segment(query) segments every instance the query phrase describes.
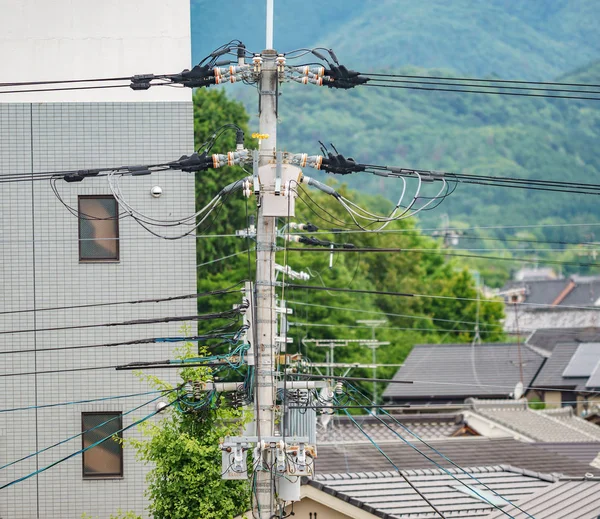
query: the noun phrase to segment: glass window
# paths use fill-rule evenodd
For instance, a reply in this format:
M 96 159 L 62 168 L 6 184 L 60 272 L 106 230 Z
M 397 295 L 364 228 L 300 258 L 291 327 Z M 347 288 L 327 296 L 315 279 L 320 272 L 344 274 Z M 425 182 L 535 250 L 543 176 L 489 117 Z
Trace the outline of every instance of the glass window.
M 102 443 L 91 448 L 83 453 L 83 477 L 119 477 L 123 475 L 123 460 L 121 439 L 123 434 L 119 432 L 122 428 L 122 414 L 118 412 L 87 412 L 82 414 L 83 445 L 84 449 L 107 437 L 111 437 Z
M 79 196 L 78 202 L 79 218 L 79 255 L 80 261 L 119 261 L 119 237 L 118 214 L 118 204 L 112 195 L 100 195 L 98 196 Z

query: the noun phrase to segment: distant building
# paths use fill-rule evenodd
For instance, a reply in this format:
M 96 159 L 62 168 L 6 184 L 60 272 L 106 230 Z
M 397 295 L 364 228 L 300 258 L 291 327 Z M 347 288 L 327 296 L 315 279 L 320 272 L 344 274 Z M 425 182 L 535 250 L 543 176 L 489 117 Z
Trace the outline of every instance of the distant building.
M 567 328 L 600 326 L 600 276 L 579 276 L 575 275 L 565 279 L 527 279 L 508 282 L 496 293 L 504 298 L 505 304 L 505 313 L 504 330 L 511 334 L 526 334 L 540 328 Z
M 393 377 L 393 381 L 408 381 L 413 383 L 389 383 L 383 394 L 384 400 L 398 404 L 405 403 L 436 406 L 463 403 L 469 397 L 508 399 L 512 398 L 522 375 L 524 388 L 530 387 L 545 360 L 544 353 L 525 344 L 507 343 L 485 343 L 483 344 L 431 344 L 415 345 L 402 366 Z
M 536 267 L 533 268 L 529 267 L 523 267 L 515 273 L 514 278 L 515 281 L 528 281 L 551 280 L 558 279 L 559 277 L 557 273 L 551 268 L 545 267 L 540 268 Z

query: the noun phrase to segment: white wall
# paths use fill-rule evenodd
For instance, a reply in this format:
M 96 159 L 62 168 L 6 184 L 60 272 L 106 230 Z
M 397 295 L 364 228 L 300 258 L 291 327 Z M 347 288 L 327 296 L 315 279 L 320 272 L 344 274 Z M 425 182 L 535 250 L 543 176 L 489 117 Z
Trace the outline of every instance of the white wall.
M 0 83 L 11 82 L 118 77 L 149 73 L 176 73 L 191 66 L 190 0 L 0 0 Z M 128 88 L 102 89 L 74 91 L 0 94 L 0 103 L 35 102 L 58 102 L 185 101 L 191 99 L 191 90 L 166 87 L 155 87 L 145 92 L 136 92 Z

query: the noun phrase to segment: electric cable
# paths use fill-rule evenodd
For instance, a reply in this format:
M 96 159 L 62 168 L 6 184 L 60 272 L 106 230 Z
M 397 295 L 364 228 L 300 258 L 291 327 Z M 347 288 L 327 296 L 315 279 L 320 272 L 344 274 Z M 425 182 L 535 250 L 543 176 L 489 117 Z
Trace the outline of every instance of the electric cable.
M 372 253 L 416 253 L 426 255 L 440 255 L 452 257 L 457 257 L 483 259 L 491 261 L 503 261 L 527 263 L 536 263 L 534 264 L 545 263 L 555 265 L 565 265 L 583 267 L 600 267 L 600 263 L 580 262 L 564 260 L 557 260 L 534 258 L 529 259 L 527 258 L 494 256 L 471 254 L 458 254 L 445 250 L 433 251 L 397 248 L 334 248 L 332 252 L 354 253 L 359 253 L 363 252 Z M 317 252 L 332 253 L 331 249 L 327 248 L 291 247 L 287 250 L 291 252 Z
M 37 309 L 33 308 L 28 309 L 5 311 L 0 311 L 0 315 L 25 313 L 64 310 L 109 306 L 124 305 L 129 305 L 166 302 L 204 297 L 210 297 L 218 295 L 224 295 L 234 293 L 238 293 L 241 289 L 233 289 L 245 281 L 241 281 L 226 288 L 194 294 L 189 294 L 160 298 L 145 299 L 100 303 L 92 303 L 88 304 L 41 308 Z
M 347 289 L 343 288 L 322 287 L 317 285 L 305 285 L 287 284 L 288 288 L 293 288 L 311 290 L 321 290 L 339 292 L 372 294 L 387 296 L 438 299 L 464 301 L 477 301 L 477 299 L 473 298 L 427 294 L 409 293 L 372 290 Z M 560 305 L 561 309 L 599 310 L 600 307 L 592 306 L 564 305 Z M 519 306 L 554 307 L 552 304 L 539 303 L 521 302 Z M 492 303 L 499 304 L 504 302 L 497 300 L 483 300 L 482 303 Z
M 99 402 L 130 398 L 149 395 L 159 393 L 163 393 L 170 390 L 155 390 L 151 391 L 130 394 L 96 398 L 90 399 L 70 401 L 57 403 L 38 405 L 32 405 L 20 407 L 4 409 L 0 409 L 0 413 L 5 413 L 41 409 L 72 405 L 76 405 Z
M 219 313 L 195 315 L 189 316 L 178 316 L 149 319 L 141 319 L 111 323 L 64 326 L 59 327 L 39 328 L 20 330 L 0 331 L 0 335 L 39 332 L 66 330 L 81 329 L 104 327 L 127 326 L 186 321 L 202 321 L 223 318 L 230 318 L 235 316 L 241 312 L 239 308 Z
M 109 436 L 95 442 L 86 447 L 58 460 L 27 475 L 0 486 L 0 490 L 1 490 L 26 480 L 50 469 L 57 465 L 89 450 L 94 447 L 100 445 L 106 441 L 111 440 L 116 435 L 121 433 L 146 421 L 177 402 L 175 399 L 174 401 L 167 404 L 159 410 L 157 410 L 142 418 L 135 421 L 131 424 L 120 429 Z
M 445 515 L 422 493 L 397 466 L 385 452 L 381 448 L 373 438 L 369 435 L 364 430 L 352 416 L 348 411 L 344 410 L 345 413 L 355 425 L 365 436 L 372 444 L 386 459 L 394 468 L 398 473 L 411 488 L 434 510 L 442 519 L 446 519 Z
M 482 90 L 471 90 L 455 88 L 432 87 L 403 85 L 377 84 L 371 82 L 360 86 L 376 88 L 383 88 L 402 89 L 428 91 L 452 92 L 459 93 L 479 94 L 511 96 L 546 98 L 555 98 L 562 99 L 583 100 L 600 101 L 600 97 L 575 96 L 571 95 L 547 94 L 539 94 L 519 92 L 506 92 L 504 91 L 498 92 Z
M 100 428 L 113 421 L 130 414 L 158 400 L 165 395 L 162 394 L 149 401 L 139 405 L 128 411 L 115 416 L 93 427 L 71 436 L 67 438 L 35 452 L 8 463 L 0 466 L 0 470 L 2 470 L 23 461 L 31 458 L 58 446 L 62 445 L 87 433 Z M 176 390 L 172 389 L 164 393 L 167 394 Z M 0 487 L 1 491 L 4 487 Z
M 516 519 L 513 516 L 481 494 L 475 488 L 468 485 L 462 480 L 458 478 L 448 470 L 442 466 L 401 435 L 377 415 L 373 414 L 376 419 L 400 439 L 407 445 L 448 475 L 453 479 L 473 492 L 482 500 L 512 519 Z M 502 499 L 525 514 L 531 519 L 535 518 L 509 500 L 505 498 L 475 477 L 471 475 L 461 467 L 444 456 L 444 459 L 479 483 L 494 494 Z M 406 426 L 401 425 L 406 432 L 411 432 Z M 364 396 L 357 388 L 354 388 L 356 392 Z M 353 401 L 359 403 L 357 399 L 351 397 Z M 397 424 L 401 423 L 394 419 Z M 437 454 L 442 454 L 436 450 Z M 388 412 L 387 415 L 391 416 Z

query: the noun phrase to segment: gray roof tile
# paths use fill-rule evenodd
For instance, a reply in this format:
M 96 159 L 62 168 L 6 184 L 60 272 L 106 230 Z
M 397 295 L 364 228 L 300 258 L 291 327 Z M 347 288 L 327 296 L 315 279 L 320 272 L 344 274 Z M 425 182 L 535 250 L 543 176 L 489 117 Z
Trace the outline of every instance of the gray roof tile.
M 479 345 L 463 344 L 439 344 L 417 345 L 411 351 L 404 364 L 394 376 L 394 380 L 404 380 L 415 381 L 411 384 L 389 384 L 383 394 L 386 399 L 403 402 L 460 401 L 472 396 L 508 398 L 520 378 L 519 362 L 521 357 L 525 385 L 529 386 L 545 360 L 541 354 L 524 345 L 520 347 L 521 355 L 517 344 L 488 343 Z
M 532 440 L 546 442 L 600 442 L 600 427 L 586 421 L 574 415 L 572 408 L 568 407 L 555 410 L 543 411 L 536 411 L 529 408 L 526 400 L 510 403 L 505 401 L 481 400 L 471 399 L 470 403 L 475 414 L 482 416 L 511 430 L 522 434 Z
M 433 440 L 426 442 L 461 467 L 485 466 L 506 464 L 542 473 L 558 473 L 570 476 L 580 477 L 590 472 L 600 477 L 600 469 L 595 469 L 588 464 L 562 455 L 548 452 L 531 443 L 523 443 L 510 438 L 493 439 L 480 437 L 456 438 L 444 440 Z M 350 473 L 364 471 L 382 471 L 393 470 L 392 466 L 370 442 L 319 445 L 316 466 L 317 473 Z M 403 470 L 432 468 L 436 468 L 435 464 L 411 447 L 399 440 L 392 442 L 378 442 L 381 449 L 389 456 L 396 466 Z M 416 448 L 443 467 L 449 468 L 453 465 L 419 442 L 410 441 Z
M 600 453 L 600 442 L 586 442 L 566 443 L 538 443 L 534 444 L 536 447 L 571 458 L 583 463 L 590 464 L 593 462 Z
M 519 501 L 551 485 L 551 478 L 524 474 L 509 467 L 483 467 L 469 470 L 469 474 L 456 470 L 430 470 L 426 475 L 418 475 L 413 471 L 402 471 L 403 478 L 399 473 L 388 473 L 384 476 L 363 477 L 352 480 L 323 480 L 318 476 L 310 484 L 346 501 L 352 500 L 353 504 L 373 513 L 375 510 L 380 517 L 404 519 L 418 519 L 439 518 L 438 514 L 411 488 L 404 478 L 406 478 L 422 493 L 448 518 L 486 517 L 495 508 L 476 494 L 486 489 L 482 484 L 497 492 L 511 502 Z M 467 486 L 476 490 L 475 495 L 470 495 L 461 490 Z
M 406 427 L 409 427 L 412 432 L 425 439 L 438 439 L 450 437 L 462 427 L 462 418 L 461 414 L 436 413 L 434 414 L 404 415 L 395 415 L 394 418 Z M 317 439 L 318 443 L 366 441 L 365 435 L 361 432 L 347 416 L 334 415 L 325 427 L 320 427 L 317 432 Z M 404 433 L 405 429 L 384 416 L 375 417 L 371 416 L 357 416 L 353 417 L 364 429 L 366 433 L 376 441 L 394 440 L 399 437 L 380 421 L 386 422 L 396 433 Z
M 531 336 L 527 339 L 527 344 L 539 347 L 548 351 L 552 351 L 557 344 L 564 343 L 595 342 L 600 342 L 600 328 L 592 327 L 590 328 L 549 328 L 539 329 L 533 332 Z
M 526 519 L 533 516 L 538 519 L 594 519 L 600 515 L 600 480 L 587 481 L 583 480 L 566 480 L 557 482 L 519 499 L 516 504 L 524 511 L 521 511 L 510 505 L 504 507 L 502 511 L 494 511 L 485 519 L 505 519 L 507 513 L 516 519 Z
M 582 377 L 566 378 L 561 375 L 580 344 L 575 342 L 571 342 L 564 344 L 556 344 L 549 359 L 547 360 L 532 384 L 533 387 L 556 388 L 574 388 L 586 382 L 588 377 L 580 378 Z

